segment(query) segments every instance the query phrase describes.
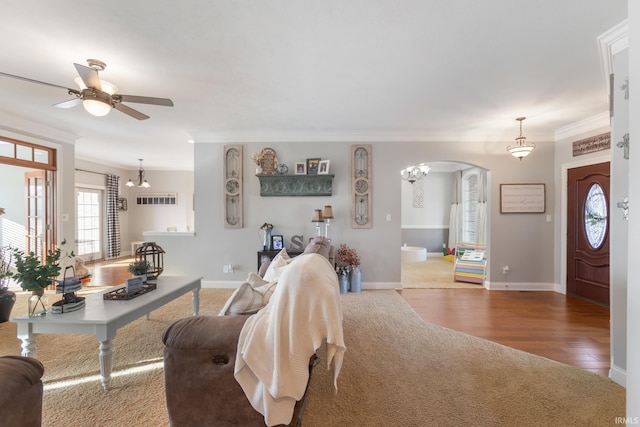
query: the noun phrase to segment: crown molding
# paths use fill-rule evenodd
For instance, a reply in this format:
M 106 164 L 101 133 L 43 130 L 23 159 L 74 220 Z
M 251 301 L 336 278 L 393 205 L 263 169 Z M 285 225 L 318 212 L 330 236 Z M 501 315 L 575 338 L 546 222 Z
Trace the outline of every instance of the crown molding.
M 563 127 L 556 130 L 555 135 L 555 141 L 563 140 L 564 139 L 574 137 L 581 134 L 594 131 L 594 130 L 606 127 L 610 127 L 610 118 L 608 110 L 599 114 L 583 120 Z
M 382 131 L 349 131 L 339 132 L 325 131 L 291 132 L 270 131 L 258 132 L 197 132 L 191 133 L 194 143 L 266 143 L 289 142 L 340 143 L 346 142 L 353 143 L 436 142 L 504 142 L 513 140 L 516 131 L 488 131 L 478 130 L 465 132 L 449 131 L 421 131 L 409 132 L 380 130 Z M 554 133 L 538 133 L 533 135 L 528 134 L 527 138 L 534 139 L 538 141 L 553 141 Z
M 625 20 L 604 33 L 597 38 L 600 56 L 601 67 L 605 99 L 608 103 L 610 92 L 610 76 L 613 72 L 613 56 L 617 53 L 629 47 L 628 34 L 629 30 L 628 19 Z
M 0 112 L 0 131 L 3 131 L 5 137 L 19 139 L 26 142 L 41 143 L 45 142 L 58 145 L 64 143 L 74 145 L 79 136 L 32 121 L 24 118 L 9 114 Z

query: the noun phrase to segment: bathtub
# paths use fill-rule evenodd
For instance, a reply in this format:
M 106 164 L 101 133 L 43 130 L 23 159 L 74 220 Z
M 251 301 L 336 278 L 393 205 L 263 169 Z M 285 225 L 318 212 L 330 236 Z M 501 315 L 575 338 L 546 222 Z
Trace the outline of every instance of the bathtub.
M 427 260 L 427 253 L 426 248 L 422 247 L 408 246 L 401 246 L 401 261 L 406 263 L 419 262 L 423 262 Z

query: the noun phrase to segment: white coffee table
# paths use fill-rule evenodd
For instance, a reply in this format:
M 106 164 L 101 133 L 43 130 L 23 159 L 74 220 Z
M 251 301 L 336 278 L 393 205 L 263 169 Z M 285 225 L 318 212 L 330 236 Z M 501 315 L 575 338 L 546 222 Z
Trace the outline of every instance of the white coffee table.
M 104 389 L 108 390 L 111 378 L 113 354 L 112 341 L 118 329 L 145 315 L 148 317 L 150 312 L 174 300 L 192 290 L 192 297 L 193 315 L 199 315 L 199 291 L 201 287 L 201 277 L 160 276 L 157 280 L 157 288 L 147 293 L 130 300 L 103 300 L 103 294 L 117 288 L 110 289 L 86 296 L 84 308 L 73 312 L 61 314 L 48 314 L 41 318 L 31 318 L 27 316 L 13 318 L 12 321 L 17 323 L 17 336 L 22 342 L 22 356 L 37 358 L 36 345 L 36 334 L 82 334 L 95 335 L 99 343 L 99 357 L 101 376 L 101 382 Z

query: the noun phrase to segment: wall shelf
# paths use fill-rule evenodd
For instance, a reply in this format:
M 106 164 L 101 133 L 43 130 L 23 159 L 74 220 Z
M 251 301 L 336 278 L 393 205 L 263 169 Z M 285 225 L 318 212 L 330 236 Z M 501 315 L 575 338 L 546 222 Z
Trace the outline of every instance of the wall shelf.
M 260 196 L 264 197 L 283 196 L 331 196 L 332 192 L 332 182 L 334 174 L 304 175 L 272 175 L 258 174 L 257 176 L 260 182 Z

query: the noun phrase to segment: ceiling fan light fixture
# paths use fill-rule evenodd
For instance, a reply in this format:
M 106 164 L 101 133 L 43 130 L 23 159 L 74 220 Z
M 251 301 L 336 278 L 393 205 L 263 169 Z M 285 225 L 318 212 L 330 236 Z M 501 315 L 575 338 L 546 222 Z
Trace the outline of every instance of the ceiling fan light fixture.
M 118 87 L 114 84 L 110 82 L 100 79 L 101 89 L 102 91 L 107 93 L 110 95 L 114 95 L 118 91 Z M 75 77 L 74 81 L 81 91 L 88 89 L 81 77 Z
M 103 101 L 96 98 L 90 98 L 88 99 L 83 99 L 83 106 L 87 112 L 95 116 L 100 117 L 105 116 L 111 111 L 111 106 Z

